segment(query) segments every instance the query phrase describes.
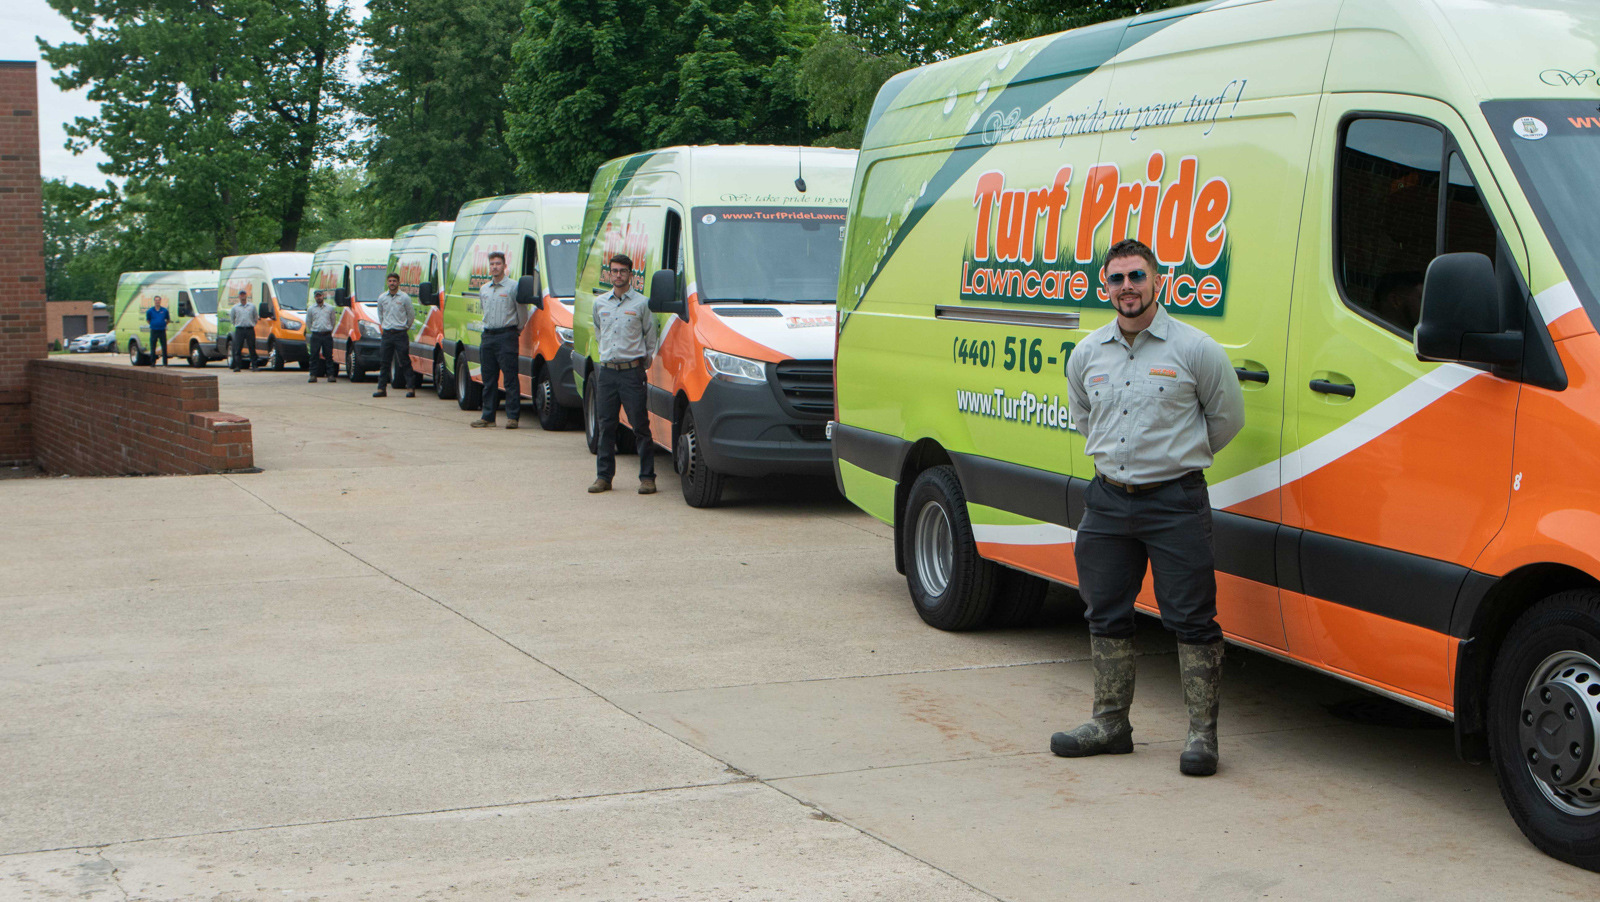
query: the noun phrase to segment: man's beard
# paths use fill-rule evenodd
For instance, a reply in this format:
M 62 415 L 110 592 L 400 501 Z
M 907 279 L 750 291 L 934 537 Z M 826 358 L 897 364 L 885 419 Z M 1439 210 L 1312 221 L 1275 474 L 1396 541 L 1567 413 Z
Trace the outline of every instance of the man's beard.
M 1133 320 L 1137 319 L 1144 314 L 1153 303 L 1153 296 L 1143 303 L 1136 312 L 1131 313 L 1127 313 L 1123 311 L 1119 304 L 1116 309 L 1118 314 L 1127 319 Z

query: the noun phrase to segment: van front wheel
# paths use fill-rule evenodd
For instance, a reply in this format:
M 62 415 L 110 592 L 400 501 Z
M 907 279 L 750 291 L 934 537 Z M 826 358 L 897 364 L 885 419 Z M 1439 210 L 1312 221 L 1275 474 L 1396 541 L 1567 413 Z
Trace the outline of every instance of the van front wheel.
M 198 342 L 192 341 L 190 347 L 187 361 L 189 366 L 195 368 L 202 368 L 206 366 L 208 361 Z
M 918 614 L 928 624 L 942 630 L 963 631 L 980 627 L 990 615 L 1003 568 L 978 556 L 960 482 L 952 466 L 939 466 L 923 471 L 914 482 L 901 515 L 904 526 L 900 529 L 909 591 Z
M 481 410 L 482 406 L 482 386 L 472 380 L 463 356 L 459 355 L 455 359 L 455 385 L 458 408 L 464 411 Z
M 433 364 L 433 379 L 437 397 L 441 400 L 448 400 L 454 395 L 455 389 L 453 381 L 445 364 L 442 352 L 436 352 Z
M 1497 656 L 1491 678 L 1488 718 L 1491 757 L 1503 799 L 1516 823 L 1534 845 L 1552 857 L 1589 870 L 1600 870 L 1600 591 L 1585 589 L 1559 593 L 1538 603 L 1521 616 L 1507 636 Z
M 367 374 L 365 369 L 360 365 L 360 361 L 356 346 L 348 341 L 345 349 L 346 357 L 346 376 L 351 383 L 359 383 L 365 381 Z
M 725 483 L 725 476 L 712 470 L 704 458 L 696 425 L 692 412 L 685 410 L 680 426 L 675 453 L 675 464 L 680 476 L 680 482 L 684 498 L 691 507 L 708 508 L 718 505 Z

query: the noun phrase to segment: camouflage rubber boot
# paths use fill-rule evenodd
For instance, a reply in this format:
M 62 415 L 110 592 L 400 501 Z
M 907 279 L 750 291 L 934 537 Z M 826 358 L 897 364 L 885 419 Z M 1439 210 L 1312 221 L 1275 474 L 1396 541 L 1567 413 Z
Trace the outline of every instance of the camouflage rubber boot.
M 1216 773 L 1219 759 L 1217 732 L 1221 671 L 1225 643 L 1219 640 L 1210 644 L 1198 645 L 1178 644 L 1180 673 L 1185 700 L 1190 720 L 1187 742 L 1180 756 L 1180 770 L 1182 774 L 1192 776 L 1209 776 Z
M 1132 730 L 1128 715 L 1134 693 L 1136 669 L 1133 640 L 1096 637 L 1091 636 L 1091 648 L 1094 672 L 1094 704 L 1091 720 L 1070 731 L 1058 732 L 1051 737 L 1051 750 L 1056 755 L 1064 757 L 1083 757 L 1104 754 L 1127 754 L 1133 751 Z

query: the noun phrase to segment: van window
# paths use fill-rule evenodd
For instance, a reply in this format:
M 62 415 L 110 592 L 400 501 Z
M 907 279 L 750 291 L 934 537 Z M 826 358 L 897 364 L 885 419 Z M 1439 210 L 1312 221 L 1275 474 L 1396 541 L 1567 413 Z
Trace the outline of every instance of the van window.
M 355 269 L 355 283 L 353 296 L 356 301 L 363 303 L 376 303 L 379 297 L 386 292 L 387 267 L 382 265 L 358 265 Z M 346 273 L 348 278 L 349 271 L 347 267 Z
M 305 310 L 309 286 L 309 279 L 305 277 L 273 279 L 273 284 L 278 305 L 282 309 L 297 311 Z M 266 296 L 265 287 L 263 284 L 263 300 Z
M 191 290 L 191 299 L 196 313 L 217 313 L 217 288 L 199 288 Z
M 691 211 L 698 292 L 703 302 L 834 303 L 843 248 L 843 229 L 847 216 L 844 208 L 722 207 L 696 207 Z
M 662 246 L 662 255 L 661 268 L 682 274 L 682 223 L 681 218 L 676 210 L 667 210 L 666 215 Z
M 1386 118 L 1359 118 L 1346 123 L 1339 159 L 1336 267 L 1345 303 L 1403 335 L 1410 336 L 1419 318 L 1424 277 L 1428 264 L 1441 253 L 1471 251 L 1495 258 L 1496 229 L 1462 157 L 1452 149 L 1444 130 L 1430 123 Z
M 577 234 L 550 234 L 545 236 L 545 274 L 549 292 L 553 297 L 570 299 L 574 297 L 580 240 Z

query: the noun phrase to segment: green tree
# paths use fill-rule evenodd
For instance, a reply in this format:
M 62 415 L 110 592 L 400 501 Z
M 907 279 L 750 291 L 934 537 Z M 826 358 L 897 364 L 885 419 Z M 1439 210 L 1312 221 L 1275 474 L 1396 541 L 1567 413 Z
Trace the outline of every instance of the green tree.
M 391 226 L 372 200 L 371 184 L 365 171 L 357 167 L 324 167 L 313 173 L 311 199 L 297 247 L 299 251 L 312 252 L 328 241 L 357 238 L 388 238 L 397 226 Z
M 997 42 L 1007 43 L 1185 4 L 1194 0 L 1077 0 L 1067 3 L 1056 0 L 1015 0 L 1005 3 L 995 3 L 991 34 Z
M 401 225 L 420 221 L 453 219 L 460 206 L 470 199 L 516 191 L 516 161 L 507 145 L 504 82 L 511 63 L 511 46 L 521 28 L 522 0 L 372 0 L 362 31 L 371 48 L 357 102 L 360 122 L 372 137 L 365 154 L 370 181 L 364 193 L 374 208 L 380 233 L 388 234 Z
M 46 179 L 42 185 L 42 198 L 45 251 L 46 294 L 49 300 L 89 300 L 109 303 L 112 299 L 105 273 L 114 244 L 108 240 L 106 225 L 98 211 L 105 207 L 106 192 L 56 179 Z
M 618 155 L 674 143 L 811 143 L 822 130 L 808 119 L 796 79 L 798 56 L 823 31 L 819 0 L 603 0 L 529 0 L 523 15 L 523 33 L 513 48 L 513 72 L 508 87 L 508 142 L 519 161 L 519 175 L 535 190 L 584 190 L 599 164 Z
M 169 255 L 154 266 L 213 266 L 221 255 L 274 246 L 292 250 L 298 242 L 318 161 L 338 151 L 344 86 L 339 72 L 354 30 L 344 3 L 327 0 L 48 0 L 84 38 L 80 43 L 40 44 L 45 58 L 58 72 L 53 81 L 65 89 L 87 88 L 89 98 L 101 104 L 99 116 L 78 119 L 68 127 L 72 147 L 98 146 L 110 160 L 102 169 L 127 181 L 114 201 L 133 205 L 122 218 L 158 232 L 147 239 Z

